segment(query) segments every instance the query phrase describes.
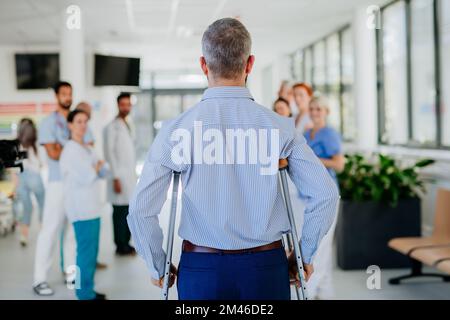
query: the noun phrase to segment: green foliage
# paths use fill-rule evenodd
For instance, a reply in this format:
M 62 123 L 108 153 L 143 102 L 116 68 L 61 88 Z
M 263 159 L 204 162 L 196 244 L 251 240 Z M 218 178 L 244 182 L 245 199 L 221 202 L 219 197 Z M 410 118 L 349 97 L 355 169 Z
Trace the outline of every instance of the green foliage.
M 419 169 L 433 164 L 436 161 L 429 159 L 420 160 L 410 167 L 400 168 L 394 159 L 382 154 L 378 154 L 376 163 L 371 163 L 358 153 L 353 155 L 346 155 L 346 162 L 344 170 L 338 176 L 341 195 L 343 199 L 353 201 L 369 201 L 386 202 L 395 207 L 400 199 L 405 199 L 418 197 L 419 192 L 425 192 L 424 183 L 419 176 Z

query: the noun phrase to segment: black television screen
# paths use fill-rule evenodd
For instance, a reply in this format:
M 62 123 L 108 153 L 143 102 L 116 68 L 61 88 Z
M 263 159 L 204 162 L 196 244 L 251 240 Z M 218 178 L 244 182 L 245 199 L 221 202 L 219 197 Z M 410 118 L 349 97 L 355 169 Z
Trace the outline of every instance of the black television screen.
M 94 86 L 100 86 L 119 85 L 128 86 L 139 86 L 140 60 L 139 58 L 133 58 L 109 56 L 95 54 L 95 65 Z
M 15 54 L 16 77 L 17 81 L 17 89 L 44 89 L 52 87 L 59 81 L 59 54 Z

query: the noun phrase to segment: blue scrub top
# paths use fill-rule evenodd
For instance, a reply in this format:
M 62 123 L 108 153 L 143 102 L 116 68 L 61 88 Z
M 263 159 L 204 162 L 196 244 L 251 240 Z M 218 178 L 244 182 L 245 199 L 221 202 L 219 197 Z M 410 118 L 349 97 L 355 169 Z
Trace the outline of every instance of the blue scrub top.
M 70 132 L 68 128 L 67 120 L 58 112 L 52 112 L 49 116 L 43 119 L 39 127 L 39 144 L 43 145 L 50 143 L 60 143 L 63 147 L 70 138 Z M 49 176 L 49 181 L 60 181 L 61 179 L 59 161 L 54 160 L 48 157 L 47 156 Z M 93 135 L 89 127 L 84 137 L 84 142 L 89 143 L 94 142 Z
M 333 129 L 329 127 L 324 127 L 315 133 L 314 139 L 311 138 L 311 133 L 312 129 L 307 130 L 304 134 L 307 143 L 311 148 L 317 157 L 321 158 L 330 159 L 335 155 L 341 153 L 342 144 L 341 137 L 339 133 Z M 337 184 L 336 172 L 330 168 L 326 168 L 332 177 Z

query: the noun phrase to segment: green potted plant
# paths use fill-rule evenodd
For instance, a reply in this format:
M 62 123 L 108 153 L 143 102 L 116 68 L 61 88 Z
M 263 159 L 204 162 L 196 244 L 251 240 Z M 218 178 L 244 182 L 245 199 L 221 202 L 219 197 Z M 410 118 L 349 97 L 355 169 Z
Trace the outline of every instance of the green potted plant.
M 388 241 L 394 237 L 421 236 L 421 210 L 420 193 L 425 192 L 424 183 L 419 174 L 419 169 L 434 164 L 434 160 L 427 159 L 421 160 L 412 165 L 403 168 L 398 165 L 394 159 L 386 155 L 378 154 L 375 161 L 370 162 L 360 154 L 346 155 L 346 162 L 345 169 L 338 176 L 339 185 L 341 194 L 341 206 L 336 228 L 337 256 L 338 266 L 343 269 L 364 269 L 371 265 L 375 265 L 385 268 L 400 268 L 409 266 L 409 260 L 404 256 L 387 247 Z

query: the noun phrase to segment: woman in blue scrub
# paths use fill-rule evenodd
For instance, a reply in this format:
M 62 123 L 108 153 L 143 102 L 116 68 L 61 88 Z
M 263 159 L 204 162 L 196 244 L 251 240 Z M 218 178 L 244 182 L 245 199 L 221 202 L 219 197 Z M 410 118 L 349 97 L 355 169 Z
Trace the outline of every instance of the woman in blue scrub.
M 341 138 L 339 133 L 327 125 L 327 118 L 329 111 L 327 100 L 322 97 L 314 97 L 309 104 L 309 113 L 314 127 L 304 132 L 304 136 L 308 144 L 327 169 L 330 174 L 337 183 L 336 173 L 344 170 L 345 160 L 341 150 Z
M 314 97 L 309 104 L 309 114 L 313 124 L 313 128 L 308 130 L 304 134 L 305 138 L 308 144 L 327 169 L 331 176 L 338 185 L 336 174 L 344 169 L 345 159 L 342 153 L 341 138 L 339 133 L 327 125 L 327 117 L 329 113 L 328 101 L 322 97 Z M 332 280 L 332 248 L 336 219 L 332 226 L 321 242 L 314 261 L 315 271 L 308 284 L 308 288 L 311 296 L 317 299 L 332 299 L 334 296 L 334 290 Z

